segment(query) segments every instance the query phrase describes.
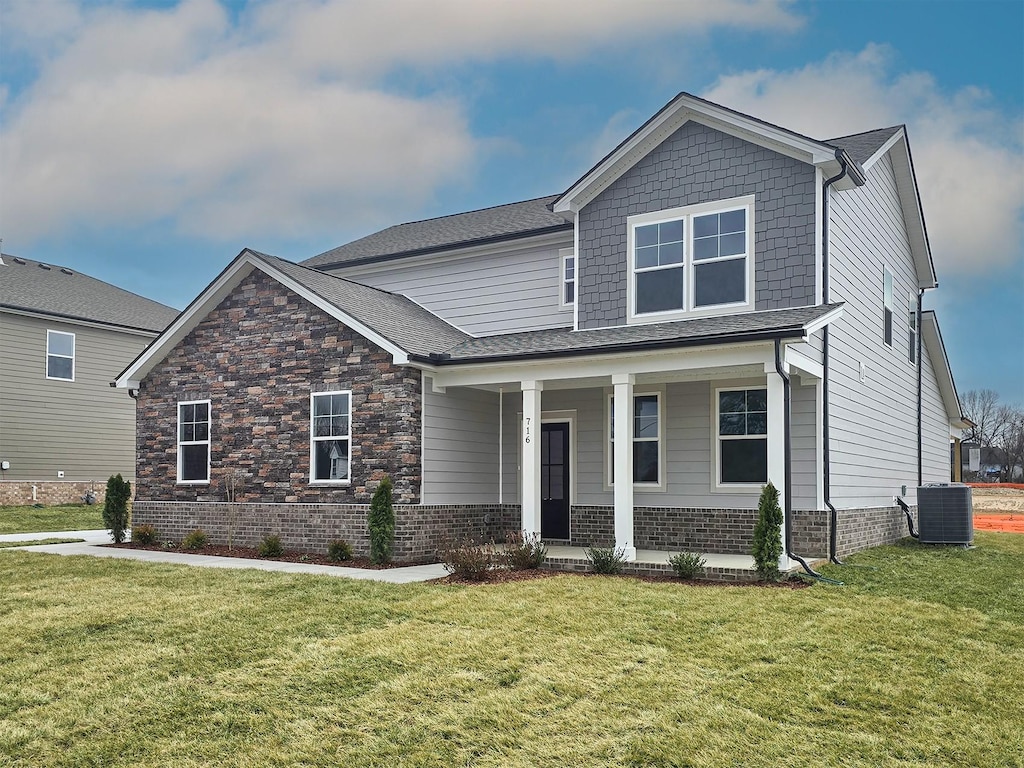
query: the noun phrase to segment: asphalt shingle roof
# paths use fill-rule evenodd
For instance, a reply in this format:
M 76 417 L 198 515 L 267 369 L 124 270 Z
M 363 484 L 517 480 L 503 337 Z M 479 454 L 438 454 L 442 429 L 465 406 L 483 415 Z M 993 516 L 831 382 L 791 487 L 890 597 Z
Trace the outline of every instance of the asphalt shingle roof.
M 364 261 L 384 260 L 389 257 L 407 256 L 476 243 L 485 243 L 493 240 L 519 237 L 562 229 L 571 230 L 573 225 L 547 207 L 556 199 L 555 195 L 431 219 L 396 225 L 320 254 L 301 263 L 306 266 L 321 268 Z
M 405 296 L 384 291 L 258 252 L 249 250 L 255 257 L 283 273 L 347 314 L 380 334 L 410 354 L 424 356 L 442 352 L 472 338 Z
M 826 140 L 826 143 L 842 148 L 856 163 L 861 164 L 867 160 L 887 141 L 897 132 L 903 129 L 903 125 L 899 125 Z
M 524 358 L 573 354 L 589 354 L 651 347 L 692 346 L 720 342 L 736 342 L 766 337 L 796 335 L 808 324 L 841 307 L 841 302 L 828 305 L 765 311 L 653 324 L 578 331 L 568 328 L 552 329 L 474 338 L 465 341 L 449 349 L 439 363 L 481 362 L 486 360 Z
M 74 320 L 81 320 L 128 328 L 152 331 L 161 331 L 174 320 L 178 313 L 175 309 L 68 268 L 3 254 L 0 269 L 0 307 L 32 312 Z

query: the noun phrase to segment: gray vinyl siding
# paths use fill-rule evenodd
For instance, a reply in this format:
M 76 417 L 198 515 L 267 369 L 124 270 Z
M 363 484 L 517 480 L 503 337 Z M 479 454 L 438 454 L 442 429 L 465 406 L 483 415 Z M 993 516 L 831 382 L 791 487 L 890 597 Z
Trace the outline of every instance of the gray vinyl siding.
M 662 401 L 665 416 L 666 486 L 665 491 L 645 491 L 637 488 L 633 497 L 636 506 L 657 506 L 749 509 L 756 507 L 759 491 L 755 489 L 748 493 L 714 493 L 714 460 L 712 452 L 713 387 L 746 384 L 763 387 L 763 382 L 690 382 L 665 384 Z M 606 487 L 609 445 L 606 426 L 608 389 L 603 388 L 543 391 L 542 412 L 575 411 L 575 442 L 571 448 L 576 457 L 573 504 L 610 505 L 614 503 L 612 490 Z M 796 386 L 794 390 L 794 508 L 815 509 L 816 489 L 815 464 L 815 388 Z M 519 498 L 519 420 L 521 416 L 521 392 L 505 393 L 504 414 L 504 502 L 517 502 Z M 637 392 L 657 389 L 638 385 Z
M 427 504 L 492 503 L 498 502 L 498 395 L 492 392 L 465 388 L 449 388 L 445 394 L 433 392 L 430 378 L 426 377 L 424 384 L 424 409 L 422 502 Z
M 627 216 L 749 195 L 754 195 L 755 276 L 754 299 L 756 310 L 814 305 L 815 284 L 815 171 L 812 166 L 691 121 L 679 129 L 581 209 L 578 220 L 580 253 L 577 262 L 580 329 L 622 325 L 627 321 L 627 283 L 630 275 L 627 247 Z
M 559 307 L 561 268 L 558 249 L 572 247 L 572 237 L 570 233 L 557 247 L 534 248 L 472 257 L 417 260 L 413 263 L 402 261 L 372 268 L 337 270 L 332 273 L 371 286 L 405 295 L 470 334 L 483 335 L 570 326 L 574 323 L 572 309 Z
M 127 478 L 135 477 L 135 404 L 124 389 L 112 389 L 108 383 L 152 341 L 150 337 L 0 312 L 0 459 L 12 462 L 5 476 L 8 481 L 57 480 L 57 471 L 64 471 L 64 480 L 105 482 L 111 474 L 120 473 Z M 74 382 L 46 379 L 46 330 L 75 333 Z
M 916 367 L 909 362 L 907 330 L 911 291 L 916 291 L 917 280 L 891 163 L 886 156 L 871 168 L 866 186 L 834 194 L 830 208 L 831 243 L 830 250 L 831 299 L 846 302 L 844 316 L 830 327 L 830 434 L 831 500 L 838 509 L 889 506 L 906 484 L 910 501 L 916 504 L 917 460 Z M 891 348 L 883 343 L 883 267 L 888 267 L 894 277 L 893 344 Z M 865 381 L 861 381 L 861 363 L 866 366 Z
M 817 510 L 817 388 L 813 385 L 804 385 L 800 383 L 798 377 L 794 377 L 791 389 L 792 487 L 792 508 L 799 510 Z
M 950 420 L 939 390 L 936 376 L 926 345 L 922 345 L 923 376 L 922 387 L 922 478 L 924 483 L 937 482 L 951 482 L 950 442 Z

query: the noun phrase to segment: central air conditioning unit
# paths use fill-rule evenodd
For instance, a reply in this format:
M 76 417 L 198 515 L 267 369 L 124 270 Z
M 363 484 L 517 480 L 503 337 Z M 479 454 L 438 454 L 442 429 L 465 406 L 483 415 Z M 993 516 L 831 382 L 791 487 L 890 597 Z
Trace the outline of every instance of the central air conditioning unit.
M 917 490 L 919 541 L 923 543 L 969 545 L 973 544 L 973 512 L 971 487 L 960 483 L 943 483 L 920 486 Z

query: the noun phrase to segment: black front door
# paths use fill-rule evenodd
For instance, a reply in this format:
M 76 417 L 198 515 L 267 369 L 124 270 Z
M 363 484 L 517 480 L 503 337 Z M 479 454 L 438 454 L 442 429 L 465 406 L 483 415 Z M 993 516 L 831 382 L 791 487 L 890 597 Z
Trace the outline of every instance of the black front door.
M 569 536 L 569 490 L 570 486 L 569 473 L 569 423 L 543 423 L 541 431 L 541 534 L 543 539 L 560 539 L 567 540 Z

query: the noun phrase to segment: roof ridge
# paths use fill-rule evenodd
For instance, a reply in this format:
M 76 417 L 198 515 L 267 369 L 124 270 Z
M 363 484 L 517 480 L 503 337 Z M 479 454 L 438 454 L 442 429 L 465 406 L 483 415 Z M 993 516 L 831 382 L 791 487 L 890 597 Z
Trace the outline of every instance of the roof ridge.
M 334 279 L 387 295 L 401 298 L 406 300 L 411 301 L 408 297 L 403 294 L 393 292 L 363 283 L 309 266 L 295 262 L 248 248 L 245 249 L 261 258 L 275 260 L 300 269 L 316 273 L 318 275 Z
M 906 123 L 901 123 L 895 125 L 876 128 L 835 137 L 825 140 L 826 143 L 847 139 L 872 133 L 887 131 L 906 130 Z
M 500 208 L 532 202 L 549 198 L 557 198 L 560 193 L 556 193 L 527 199 L 497 204 L 476 209 L 451 213 L 438 216 L 415 220 L 392 225 L 380 231 L 385 231 L 396 228 L 431 221 L 436 221 L 448 218 L 493 210 Z

